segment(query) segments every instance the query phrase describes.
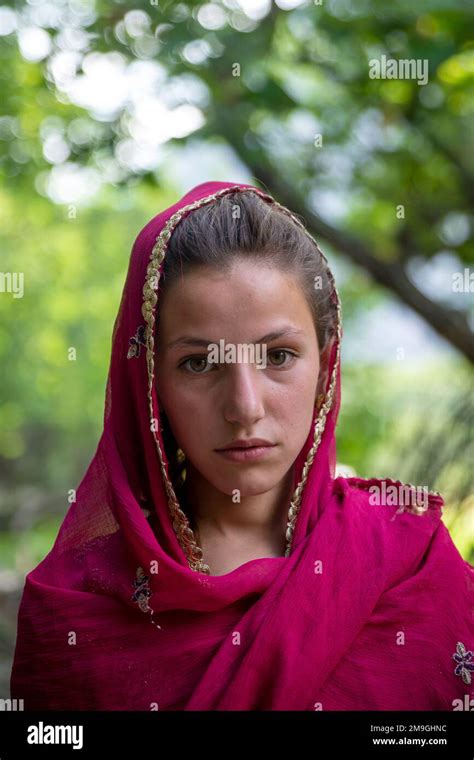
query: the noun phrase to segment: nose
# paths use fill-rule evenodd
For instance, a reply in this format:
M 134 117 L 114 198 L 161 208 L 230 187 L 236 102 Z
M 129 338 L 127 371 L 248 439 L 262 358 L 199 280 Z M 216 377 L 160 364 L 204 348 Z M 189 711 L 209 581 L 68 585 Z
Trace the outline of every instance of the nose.
M 227 422 L 238 423 L 243 427 L 249 427 L 264 416 L 263 391 L 262 385 L 263 379 L 263 374 L 254 363 L 241 362 L 227 366 L 224 394 L 224 416 Z

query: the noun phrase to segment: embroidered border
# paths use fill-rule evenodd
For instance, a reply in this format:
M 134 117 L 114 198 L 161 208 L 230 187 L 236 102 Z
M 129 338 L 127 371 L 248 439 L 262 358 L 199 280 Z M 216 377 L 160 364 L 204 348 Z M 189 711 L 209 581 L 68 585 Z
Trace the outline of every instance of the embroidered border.
M 348 484 L 367 491 L 373 485 L 377 485 L 384 482 L 391 486 L 403 487 L 407 486 L 415 491 L 415 495 L 420 487 L 410 483 L 407 483 L 387 477 L 375 478 L 377 477 L 365 478 L 361 478 L 356 476 L 346 478 Z M 422 516 L 428 509 L 422 505 L 409 505 L 400 505 L 390 520 L 394 520 L 397 514 L 406 513 Z M 426 488 L 423 492 L 430 496 L 434 496 L 444 500 L 440 492 Z
M 152 592 L 149 586 L 149 576 L 145 574 L 142 567 L 138 567 L 136 573 L 136 580 L 133 581 L 133 586 L 135 590 L 131 598 L 135 602 L 137 603 L 140 610 L 145 613 L 150 613 L 152 624 L 161 630 L 161 626 L 153 621 L 154 611 L 150 606 L 148 600 L 152 596 Z

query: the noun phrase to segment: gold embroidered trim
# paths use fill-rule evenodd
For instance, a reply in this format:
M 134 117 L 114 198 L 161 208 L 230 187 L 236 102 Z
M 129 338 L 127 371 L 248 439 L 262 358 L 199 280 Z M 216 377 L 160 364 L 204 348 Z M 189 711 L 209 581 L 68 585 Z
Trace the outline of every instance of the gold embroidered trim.
M 407 486 L 412 489 L 417 493 L 421 487 L 423 494 L 430 496 L 438 497 L 444 500 L 443 496 L 439 491 L 431 490 L 423 486 L 407 483 L 387 477 L 383 477 L 379 478 L 375 477 L 359 479 L 359 478 L 350 477 L 346 479 L 348 484 L 362 489 L 367 490 L 373 485 L 384 482 L 390 486 L 403 487 Z M 396 515 L 404 512 L 421 516 L 430 508 L 423 505 L 409 504 L 407 505 L 400 505 L 394 514 L 392 520 L 394 519 Z
M 300 221 L 291 211 L 277 202 L 269 195 L 257 189 L 241 187 L 237 185 L 225 188 L 195 201 L 181 208 L 170 217 L 155 241 L 149 260 L 143 292 L 142 314 L 146 324 L 145 332 L 146 357 L 148 376 L 148 399 L 150 418 L 150 426 L 159 457 L 173 528 L 192 570 L 210 575 L 210 568 L 203 560 L 203 553 L 197 542 L 187 516 L 181 509 L 172 484 L 168 477 L 160 444 L 155 429 L 157 420 L 154 416 L 152 393 L 154 382 L 154 341 L 155 309 L 158 299 L 157 292 L 160 276 L 160 266 L 164 258 L 168 242 L 175 227 L 187 213 L 197 208 L 210 203 L 223 195 L 234 192 L 255 192 L 264 199 L 269 201 L 286 214 L 298 225 L 313 242 L 326 264 L 329 277 L 336 297 L 337 319 L 337 350 L 329 388 L 326 395 L 326 399 L 319 410 L 314 429 L 314 438 L 303 468 L 301 479 L 294 492 L 289 508 L 286 534 L 287 542 L 285 556 L 289 556 L 297 517 L 300 508 L 302 495 L 309 471 L 320 443 L 325 426 L 328 413 L 332 405 L 340 354 L 341 326 L 341 307 L 339 295 L 327 259 L 312 236 Z
M 341 329 L 341 304 L 334 278 L 327 259 L 314 238 L 302 223 L 289 209 L 274 201 L 277 208 L 292 218 L 292 219 L 314 243 L 320 255 L 326 264 L 329 277 L 336 297 L 337 319 L 336 337 L 337 349 L 329 387 L 326 398 L 319 411 L 315 424 L 312 448 L 308 452 L 303 469 L 301 479 L 295 490 L 289 509 L 286 534 L 287 546 L 285 553 L 286 557 L 290 555 L 294 531 L 298 514 L 300 509 L 303 490 L 313 461 L 320 444 L 325 427 L 327 416 L 332 406 L 340 357 Z

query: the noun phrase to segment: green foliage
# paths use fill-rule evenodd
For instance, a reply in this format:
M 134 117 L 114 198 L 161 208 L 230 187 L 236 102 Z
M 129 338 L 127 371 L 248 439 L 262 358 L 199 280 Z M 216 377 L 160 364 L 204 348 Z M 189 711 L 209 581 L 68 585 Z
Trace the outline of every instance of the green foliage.
M 24 273 L 24 297 L 16 299 L 11 292 L 1 296 L 0 353 L 3 368 L 1 387 L 0 470 L 12 486 L 29 478 L 38 479 L 50 488 L 71 488 L 93 452 L 95 439 L 101 430 L 106 377 L 110 358 L 112 329 L 124 282 L 132 243 L 142 225 L 172 200 L 162 192 L 143 188 L 134 192 L 136 205 L 131 205 L 128 190 L 107 189 L 96 204 L 88 210 L 56 206 L 36 194 L 22 195 L 3 189 L 0 202 L 5 215 L 2 233 L 2 266 L 4 271 Z
M 465 558 L 474 563 L 474 477 L 472 465 L 474 458 L 474 388 L 472 371 L 466 362 L 454 360 L 445 364 L 435 360 L 416 366 L 402 359 L 386 365 L 351 364 L 343 370 L 342 404 L 338 427 L 338 461 L 353 466 L 359 476 L 389 478 L 440 492 L 445 502 L 443 518 L 451 530 L 453 539 Z

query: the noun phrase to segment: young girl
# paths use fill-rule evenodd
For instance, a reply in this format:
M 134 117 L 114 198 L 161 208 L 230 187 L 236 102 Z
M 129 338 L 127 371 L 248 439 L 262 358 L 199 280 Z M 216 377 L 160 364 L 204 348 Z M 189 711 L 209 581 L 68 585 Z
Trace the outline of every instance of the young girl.
M 341 311 L 336 286 L 325 256 L 299 219 L 256 186 L 211 181 L 198 186 L 147 224 L 135 241 L 113 337 L 102 437 L 49 555 L 27 576 L 19 614 L 18 635 L 11 682 L 12 697 L 24 699 L 25 709 L 130 710 L 457 710 L 473 696 L 472 671 L 474 569 L 461 557 L 441 519 L 443 498 L 425 490 L 423 499 L 400 481 L 336 477 L 335 429 L 340 405 Z

